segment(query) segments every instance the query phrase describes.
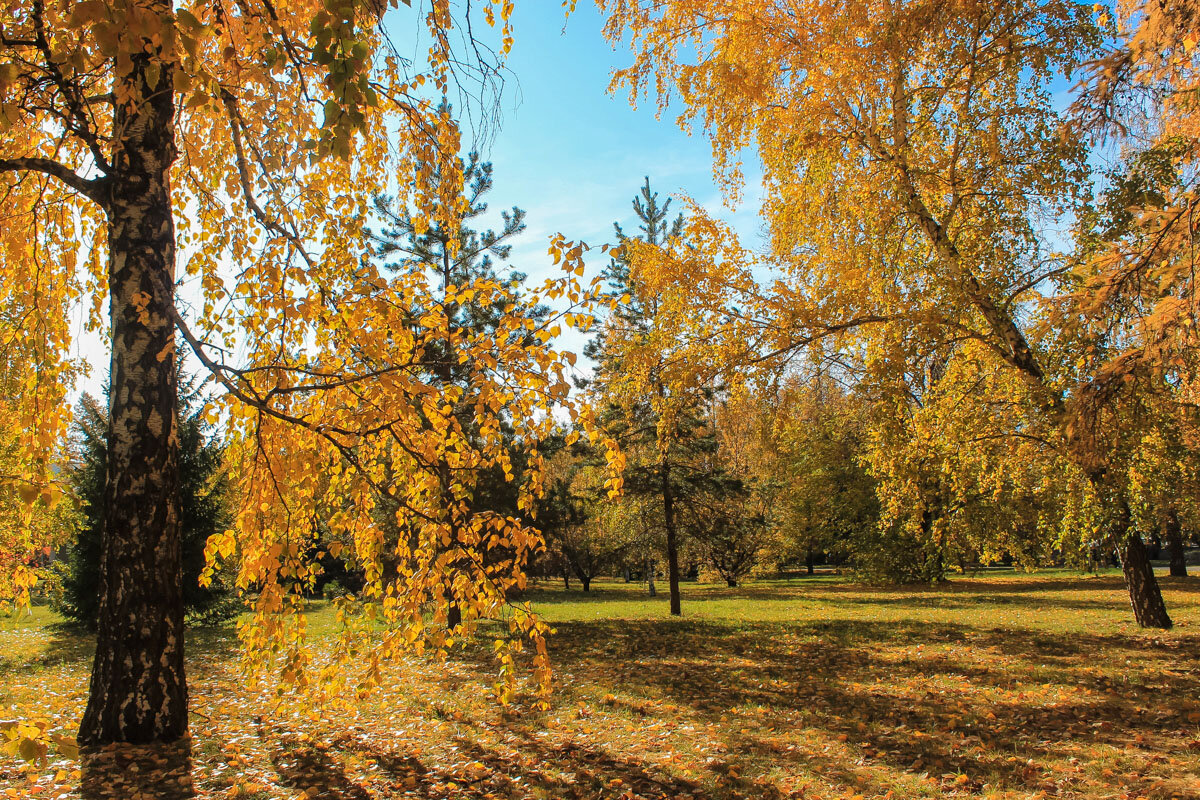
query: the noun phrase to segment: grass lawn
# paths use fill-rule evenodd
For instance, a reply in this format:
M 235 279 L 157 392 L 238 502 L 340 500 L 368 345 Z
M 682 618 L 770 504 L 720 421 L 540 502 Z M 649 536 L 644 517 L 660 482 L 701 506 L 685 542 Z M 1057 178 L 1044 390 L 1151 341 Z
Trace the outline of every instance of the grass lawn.
M 1200 578 L 1162 580 L 1177 628 L 1164 634 L 1136 629 L 1119 574 L 1086 577 L 1066 572 L 959 578 L 940 588 L 871 588 L 835 576 L 752 583 L 743 588 L 685 584 L 683 620 L 669 619 L 664 593 L 648 600 L 637 585 L 599 581 L 588 595 L 549 588 L 533 593 L 534 603 L 558 630 L 551 643 L 557 686 L 550 711 L 536 711 L 524 700 L 502 709 L 487 695 L 495 670 L 482 645 L 455 652 L 444 666 L 416 659 L 391 666 L 386 687 L 347 712 L 306 712 L 293 703 L 276 704 L 273 684 L 242 678 L 232 632 L 196 631 L 189 642 L 193 716 L 191 781 L 199 797 L 440 798 L 872 798 L 983 797 L 1200 798 Z M 39 608 L 33 617 L 0 620 L 0 719 L 47 719 L 51 728 L 73 733 L 85 699 L 90 643 Z M 0 756 L 0 797 L 79 796 L 79 766 L 51 751 L 51 763 L 31 769 Z M 331 612 L 323 607 L 314 613 L 315 647 L 331 624 Z M 129 796 L 127 789 L 89 784 L 88 794 Z

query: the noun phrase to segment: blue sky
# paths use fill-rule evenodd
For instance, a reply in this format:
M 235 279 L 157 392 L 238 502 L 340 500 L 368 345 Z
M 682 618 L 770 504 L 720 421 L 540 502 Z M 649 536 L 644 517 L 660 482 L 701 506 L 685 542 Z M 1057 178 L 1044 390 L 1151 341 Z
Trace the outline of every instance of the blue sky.
M 686 194 L 735 225 L 747 243 L 753 241 L 757 227 L 757 179 L 751 178 L 743 203 L 735 210 L 725 208 L 711 175 L 711 149 L 702 134 L 688 135 L 679 129 L 671 112 L 657 120 L 653 100 L 635 111 L 624 94 L 613 96 L 606 93 L 612 70 L 630 62 L 629 49 L 614 50 L 601 34 L 602 18 L 589 0 L 579 2 L 577 10 L 567 19 L 557 0 L 522 0 L 515 5 L 515 44 L 507 63 L 509 73 L 501 100 L 501 126 L 487 137 L 482 153 L 493 162 L 495 184 L 488 201 L 493 212 L 516 205 L 527 211 L 527 231 L 515 241 L 511 263 L 535 282 L 557 273 L 546 253 L 549 237 L 556 233 L 597 246 L 611 241 L 614 220 L 633 227 L 631 202 L 647 175 L 661 197 Z M 78 388 L 99 393 L 108 364 L 107 345 L 83 333 L 80 315 L 74 351 L 89 359 L 93 370 Z M 401 9 L 387 20 L 392 38 L 403 55 L 418 56 L 428 42 L 412 40 L 411 32 L 418 25 L 409 10 Z M 559 343 L 563 348 L 580 352 L 583 338 L 568 334 Z M 601 269 L 607 260 L 598 251 L 588 260 L 589 274 Z
M 748 165 L 749 184 L 737 209 L 727 208 L 712 178 L 710 145 L 702 133 L 686 134 L 675 122 L 678 109 L 666 111 L 659 120 L 653 98 L 633 109 L 624 90 L 613 96 L 607 90 L 613 70 L 630 63 L 628 48 L 615 49 L 602 37 L 602 17 L 591 3 L 583 0 L 568 19 L 554 0 L 527 0 L 517 3 L 514 17 L 515 43 L 507 63 L 511 73 L 503 94 L 501 123 L 483 152 L 494 166 L 494 187 L 488 200 L 492 211 L 517 205 L 526 211 L 527 231 L 514 244 L 511 265 L 529 275 L 532 283 L 557 273 L 546 254 L 548 238 L 557 232 L 595 247 L 613 241 L 613 221 L 634 229 L 632 202 L 647 176 L 661 199 L 685 194 L 735 226 L 746 244 L 756 242 L 759 187 L 756 169 Z M 581 352 L 584 338 L 569 331 L 557 342 L 561 348 Z M 597 251 L 588 260 L 589 276 L 604 266 L 607 259 Z M 591 365 L 581 360 L 580 369 L 589 370 Z M 675 199 L 672 210 L 683 206 Z
M 735 224 L 742 234 L 752 236 L 756 229 L 756 183 L 736 211 L 725 209 L 712 179 L 710 146 L 702 134 L 687 135 L 676 124 L 672 113 L 656 119 L 653 100 L 634 110 L 623 91 L 618 97 L 607 94 L 611 71 L 630 62 L 628 49 L 615 50 L 601 35 L 602 18 L 591 4 L 583 1 L 567 20 L 554 0 L 529 0 L 517 3 L 514 24 L 516 41 L 508 63 L 512 75 L 502 100 L 502 123 L 485 153 L 494 164 L 495 187 L 490 195 L 493 209 L 518 205 L 527 211 L 528 231 L 514 249 L 513 263 L 532 276 L 547 274 L 546 241 L 554 232 L 595 246 L 612 240 L 612 222 L 632 223 L 631 203 L 646 175 L 662 197 L 684 193 Z

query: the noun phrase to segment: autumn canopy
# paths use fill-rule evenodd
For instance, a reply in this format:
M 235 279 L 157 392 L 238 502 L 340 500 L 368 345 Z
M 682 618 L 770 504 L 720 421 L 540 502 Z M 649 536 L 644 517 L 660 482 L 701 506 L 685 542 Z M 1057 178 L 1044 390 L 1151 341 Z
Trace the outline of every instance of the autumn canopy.
M 879 581 L 940 583 L 952 572 L 987 567 L 1097 566 L 1116 556 L 1138 625 L 1167 630 L 1173 621 L 1151 561 L 1170 549 L 1174 576 L 1200 517 L 1200 430 L 1196 426 L 1196 48 L 1200 15 L 1190 3 L 976 2 L 972 0 L 598 0 L 607 38 L 624 55 L 610 86 L 711 142 L 714 174 L 730 203 L 746 195 L 745 173 L 762 167 L 761 238 L 741 237 L 716 209 L 678 195 L 668 204 L 646 179 L 633 207 L 638 226 L 591 250 L 566 230 L 546 240 L 552 277 L 532 281 L 506 265 L 525 212 L 503 212 L 499 232 L 481 227 L 493 174 L 470 123 L 490 119 L 515 36 L 512 1 L 392 0 L 0 0 L 0 600 L 25 609 L 42 593 L 82 514 L 73 407 L 87 364 L 72 355 L 80 315 L 110 348 L 99 513 L 97 646 L 79 744 L 174 741 L 188 732 L 181 480 L 181 364 L 203 385 L 194 430 L 212 431 L 230 501 L 227 523 L 206 534 L 198 580 L 230 591 L 248 664 L 315 703 L 360 701 L 380 686 L 384 665 L 411 651 L 438 657 L 482 629 L 492 639 L 498 701 L 511 702 L 522 675 L 539 703 L 551 694 L 550 628 L 528 599 L 532 578 L 640 577 L 653 593 L 661 559 L 671 614 L 682 614 L 681 581 L 710 575 L 731 589 L 770 566 L 822 563 Z M 338 634 L 314 652 L 304 614 L 336 573 Z M 561 344 L 571 329 L 592 338 L 581 360 Z

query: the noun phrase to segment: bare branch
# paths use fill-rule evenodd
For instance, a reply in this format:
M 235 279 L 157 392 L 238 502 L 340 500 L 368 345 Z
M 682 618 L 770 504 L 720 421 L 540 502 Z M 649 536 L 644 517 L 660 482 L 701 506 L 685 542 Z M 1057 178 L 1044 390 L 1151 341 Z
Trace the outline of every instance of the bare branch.
M 35 46 L 42 53 L 47 71 L 66 102 L 70 117 L 76 123 L 72 127 L 73 131 L 87 146 L 97 167 L 107 173 L 111 168 L 93 126 L 93 120 L 87 112 L 87 102 L 82 98 L 78 86 L 68 81 L 56 61 L 44 20 L 44 0 L 34 0 L 32 17 L 36 36 Z
M 106 179 L 88 179 L 81 176 L 68 167 L 52 159 L 36 157 L 27 157 L 23 158 L 0 159 L 0 172 L 39 172 L 56 178 L 69 187 L 82 194 L 103 207 L 107 206 L 104 191 Z

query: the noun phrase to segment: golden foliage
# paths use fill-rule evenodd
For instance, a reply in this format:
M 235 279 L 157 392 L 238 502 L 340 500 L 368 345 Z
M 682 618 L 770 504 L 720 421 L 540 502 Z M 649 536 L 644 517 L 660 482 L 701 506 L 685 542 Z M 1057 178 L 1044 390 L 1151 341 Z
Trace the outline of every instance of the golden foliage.
M 170 190 L 183 289 L 172 313 L 185 343 L 226 393 L 209 411 L 235 440 L 230 463 L 241 502 L 233 529 L 209 542 L 211 562 L 237 556 L 240 587 L 253 597 L 254 621 L 242 629 L 250 653 L 262 661 L 277 661 L 286 680 L 304 686 L 314 677 L 301 650 L 300 592 L 313 585 L 313 548 L 363 567 L 369 580 L 359 608 L 346 607 L 347 637 L 321 666 L 320 675 L 364 690 L 378 677 L 380 660 L 404 646 L 443 648 L 486 616 L 505 615 L 513 632 L 534 637 L 538 681 L 548 682 L 542 624 L 507 596 L 524 585 L 523 564 L 542 544 L 530 521 L 472 509 L 478 472 L 495 467 L 515 481 L 518 455 L 529 460 L 521 485 L 521 508 L 530 514 L 542 482 L 537 446 L 568 397 L 564 370 L 575 357 L 552 349 L 564 323 L 586 328 L 598 293 L 581 281 L 583 245 L 556 239 L 550 249 L 565 274 L 528 294 L 490 280 L 435 290 L 424 275 L 385 275 L 369 260 L 364 229 L 373 196 L 399 191 L 421 228 L 438 221 L 452 231 L 463 210 L 459 131 L 445 100 L 472 67 L 486 78 L 493 65 L 474 64 L 453 51 L 464 23 L 450 0 L 435 0 L 423 7 L 425 58 L 410 64 L 387 38 L 380 18 L 397 0 L 251 0 L 229 4 L 120 0 L 69 2 L 0 2 L 0 156 L 6 222 L 0 235 L 0 286 L 6 317 L 0 321 L 12 400 L 1 419 L 0 442 L 14 441 L 17 489 L 41 492 L 66 424 L 71 310 L 83 303 L 97 329 L 108 290 L 105 187 L 127 158 L 118 124 L 165 91 L 174 99 L 174 129 L 157 132 L 175 147 Z M 505 311 L 498 329 L 481 335 L 455 324 L 453 308 L 468 302 L 496 304 Z M 512 0 L 488 0 L 476 9 L 499 31 L 501 58 L 512 45 Z M 434 379 L 430 353 L 436 344 L 470 371 L 465 384 L 447 385 Z M 560 313 L 542 324 L 528 312 L 542 300 L 562 300 Z M 358 650 L 383 620 L 390 624 L 380 649 Z M 384 542 L 383 501 L 404 535 Z M 499 641 L 496 647 L 507 675 L 519 642 Z M 462 612 L 461 630 L 445 630 L 450 607 Z M 512 423 L 516 435 L 506 441 L 500 427 Z

